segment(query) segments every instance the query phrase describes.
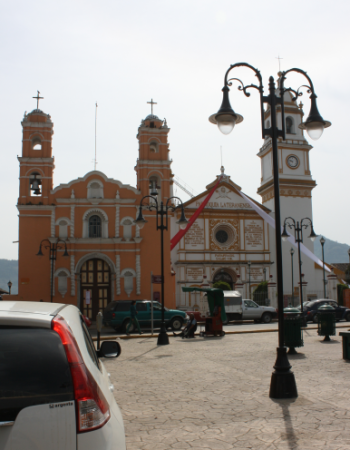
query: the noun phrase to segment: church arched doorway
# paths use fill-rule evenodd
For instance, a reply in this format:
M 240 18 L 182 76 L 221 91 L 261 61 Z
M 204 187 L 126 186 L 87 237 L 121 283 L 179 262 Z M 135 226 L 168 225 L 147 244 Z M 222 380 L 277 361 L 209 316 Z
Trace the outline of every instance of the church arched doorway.
M 235 277 L 227 270 L 222 269 L 214 275 L 213 279 L 213 283 L 220 281 L 223 281 L 229 284 L 232 290 L 234 290 L 234 288 L 236 280 L 237 277 Z
M 80 284 L 81 282 L 80 291 L 80 307 L 82 314 L 92 320 L 96 320 L 96 316 L 99 311 L 103 312 L 104 309 L 111 300 L 111 274 L 109 265 L 104 261 L 100 259 L 92 259 L 87 261 L 82 265 L 80 275 Z

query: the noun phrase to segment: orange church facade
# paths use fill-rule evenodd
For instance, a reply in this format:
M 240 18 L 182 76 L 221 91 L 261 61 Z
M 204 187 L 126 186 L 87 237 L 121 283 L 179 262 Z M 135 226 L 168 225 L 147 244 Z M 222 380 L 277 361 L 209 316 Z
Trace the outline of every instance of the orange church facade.
M 168 139 L 169 129 L 166 122 L 151 114 L 142 121 L 137 134 L 139 146 L 136 166 L 137 184 L 135 188 L 110 178 L 98 171 L 89 172 L 84 176 L 53 188 L 54 160 L 52 149 L 53 123 L 50 116 L 36 108 L 22 119 L 23 143 L 22 156 L 18 157 L 20 168 L 20 183 L 18 203 L 19 219 L 19 292 L 13 299 L 49 302 L 51 298 L 51 273 L 53 273 L 53 302 L 75 304 L 91 319 L 112 300 L 151 298 L 151 274 L 160 275 L 160 233 L 156 228 L 156 213 L 144 208 L 143 215 L 148 222 L 141 231 L 134 223 L 141 199 L 150 193 L 150 186 L 158 186 L 158 200 L 166 201 L 172 194 L 172 176 Z M 175 279 L 171 272 L 170 251 L 164 251 L 165 306 L 175 308 Z M 164 249 L 170 248 L 170 230 L 164 232 Z M 49 244 L 58 246 L 55 259 L 51 262 Z M 153 285 L 154 299 L 160 299 L 160 285 Z M 41 247 L 42 256 L 37 256 L 40 244 L 44 240 Z

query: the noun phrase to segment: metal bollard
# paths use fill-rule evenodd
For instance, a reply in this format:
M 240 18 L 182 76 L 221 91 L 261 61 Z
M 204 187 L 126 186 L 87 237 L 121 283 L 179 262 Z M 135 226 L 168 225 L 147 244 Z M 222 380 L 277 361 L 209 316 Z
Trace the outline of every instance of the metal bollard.
M 99 312 L 97 315 L 96 320 L 97 338 L 97 350 L 101 349 L 100 348 L 100 334 L 102 330 L 103 320 L 103 316 L 102 312 Z
M 335 309 L 327 304 L 322 306 L 318 310 L 318 335 L 325 336 L 324 341 L 330 341 L 330 335 L 336 335 L 336 328 L 335 324 L 336 320 L 335 313 Z
M 304 346 L 303 338 L 302 325 L 302 319 L 300 311 L 296 308 L 288 307 L 284 309 L 285 326 L 284 327 L 284 336 L 285 346 L 289 348 L 288 354 L 297 354 L 295 347 L 300 347 Z

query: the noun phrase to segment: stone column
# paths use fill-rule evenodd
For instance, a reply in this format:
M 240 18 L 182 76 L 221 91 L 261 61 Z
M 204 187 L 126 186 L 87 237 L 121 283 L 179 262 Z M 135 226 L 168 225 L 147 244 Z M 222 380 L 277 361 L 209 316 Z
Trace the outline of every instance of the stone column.
M 72 237 L 74 237 L 75 219 L 75 206 L 71 206 L 71 218 L 70 235 Z
M 55 208 L 54 208 L 51 213 L 51 237 L 55 237 Z
M 334 271 L 332 267 L 331 274 L 330 272 L 327 276 L 327 282 L 328 280 L 327 287 L 327 298 L 337 301 L 337 287 L 338 281 L 337 277 L 334 273 Z
M 235 290 L 241 293 L 242 299 L 244 296 L 244 291 L 243 293 L 244 288 L 244 284 L 242 282 L 240 278 L 240 274 L 237 274 L 237 280 L 235 284 Z
M 116 207 L 115 224 L 115 237 L 119 237 L 120 219 L 120 207 L 118 204 Z

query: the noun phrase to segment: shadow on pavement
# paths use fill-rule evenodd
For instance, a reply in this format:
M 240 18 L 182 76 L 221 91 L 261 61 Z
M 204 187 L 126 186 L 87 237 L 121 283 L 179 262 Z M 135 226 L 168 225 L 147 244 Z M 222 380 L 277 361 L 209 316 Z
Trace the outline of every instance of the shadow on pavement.
M 292 360 L 301 359 L 305 359 L 306 357 L 306 355 L 302 353 L 290 354 L 288 352 L 288 359 Z
M 287 441 L 288 449 L 292 449 L 299 448 L 296 445 L 298 441 L 298 437 L 295 433 L 292 421 L 289 410 L 290 405 L 296 401 L 296 399 L 285 399 L 281 400 L 271 399 L 281 407 L 284 421 L 285 429 L 285 435 L 281 437 L 283 441 Z

